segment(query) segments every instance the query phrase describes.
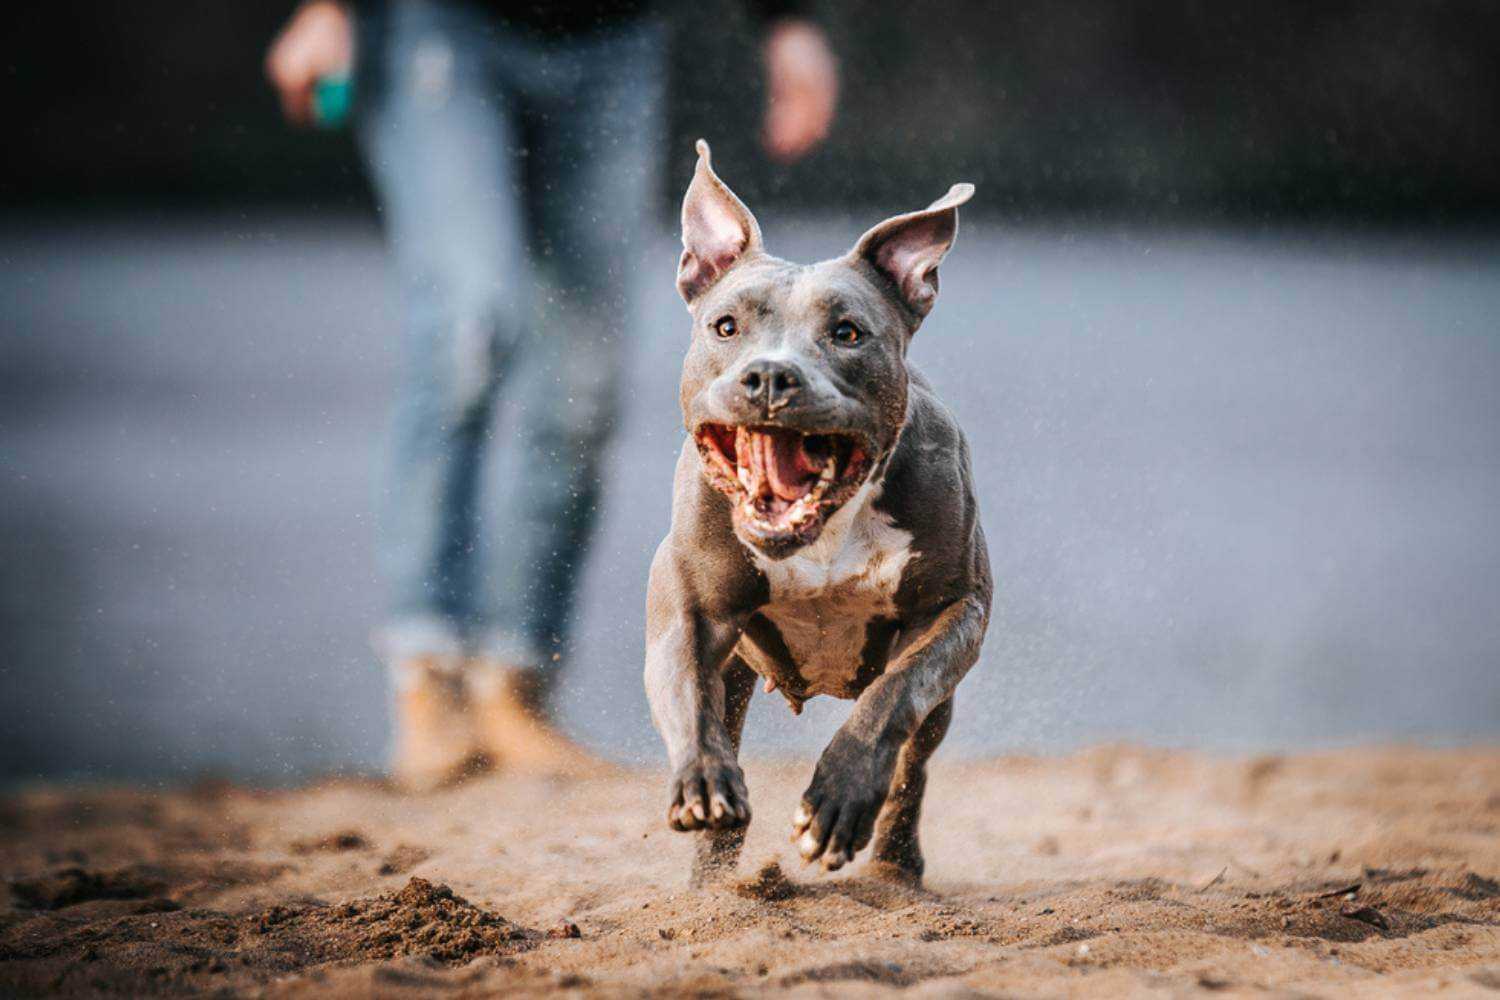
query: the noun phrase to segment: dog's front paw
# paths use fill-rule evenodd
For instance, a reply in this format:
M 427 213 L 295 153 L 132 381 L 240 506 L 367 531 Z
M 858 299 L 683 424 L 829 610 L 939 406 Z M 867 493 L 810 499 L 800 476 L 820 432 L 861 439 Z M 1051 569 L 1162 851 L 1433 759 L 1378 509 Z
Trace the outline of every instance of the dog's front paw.
M 824 753 L 792 821 L 793 841 L 804 860 L 810 862 L 821 858 L 823 867 L 829 871 L 837 870 L 853 860 L 870 842 L 878 815 L 887 798 L 894 761 L 884 759 L 891 755 L 843 745 L 837 736 Z
M 735 761 L 705 754 L 698 756 L 678 770 L 671 783 L 671 804 L 668 811 L 668 824 L 673 830 L 688 831 L 703 829 L 729 829 L 746 825 L 750 818 L 749 797 L 742 770 Z

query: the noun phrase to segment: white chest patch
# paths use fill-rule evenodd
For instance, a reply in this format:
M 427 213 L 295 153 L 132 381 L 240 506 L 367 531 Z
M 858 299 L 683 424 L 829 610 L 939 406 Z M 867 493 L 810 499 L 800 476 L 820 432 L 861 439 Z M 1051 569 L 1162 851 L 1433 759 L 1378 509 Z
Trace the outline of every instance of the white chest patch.
M 880 487 L 868 483 L 830 518 L 815 543 L 784 559 L 775 561 L 751 549 L 754 561 L 770 582 L 770 601 L 760 612 L 777 627 L 811 693 L 849 697 L 851 684 L 858 670 L 871 619 L 895 616 L 894 600 L 906 564 L 918 554 L 911 550 L 912 533 L 896 527 L 888 516 L 873 509 Z

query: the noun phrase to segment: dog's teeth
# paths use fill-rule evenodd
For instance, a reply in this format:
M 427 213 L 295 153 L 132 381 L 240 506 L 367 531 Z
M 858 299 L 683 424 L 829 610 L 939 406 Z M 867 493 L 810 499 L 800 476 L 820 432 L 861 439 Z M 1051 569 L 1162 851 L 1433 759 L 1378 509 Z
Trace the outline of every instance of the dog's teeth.
M 803 497 L 798 499 L 789 512 L 789 523 L 801 525 L 816 514 L 816 504 L 820 500 L 822 491 L 819 487 Z
M 751 490 L 751 483 L 749 471 L 745 465 L 737 466 L 737 477 L 740 484 L 747 490 Z

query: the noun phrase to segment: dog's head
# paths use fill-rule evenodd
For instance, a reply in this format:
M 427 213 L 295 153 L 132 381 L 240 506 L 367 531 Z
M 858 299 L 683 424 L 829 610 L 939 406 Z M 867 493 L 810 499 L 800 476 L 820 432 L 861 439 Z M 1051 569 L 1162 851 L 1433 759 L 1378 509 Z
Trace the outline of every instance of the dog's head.
M 894 448 L 907 413 L 907 344 L 937 299 L 938 266 L 957 235 L 957 208 L 972 196 L 973 185 L 959 184 L 926 209 L 894 217 L 870 229 L 843 257 L 811 265 L 796 265 L 766 254 L 754 215 L 714 173 L 707 144 L 699 140 L 697 166 L 682 207 L 683 250 L 676 283 L 693 317 L 692 340 L 681 378 L 681 401 L 685 422 L 701 453 L 704 476 L 730 499 L 735 529 L 743 541 L 778 559 L 817 539 L 828 519 L 880 469 Z

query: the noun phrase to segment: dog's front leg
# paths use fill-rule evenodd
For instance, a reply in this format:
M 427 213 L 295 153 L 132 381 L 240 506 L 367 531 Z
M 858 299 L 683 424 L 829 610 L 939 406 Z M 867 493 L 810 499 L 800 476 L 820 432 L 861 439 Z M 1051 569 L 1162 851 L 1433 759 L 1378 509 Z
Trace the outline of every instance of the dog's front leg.
M 746 825 L 750 817 L 748 794 L 734 745 L 725 724 L 726 692 L 722 669 L 741 633 L 737 623 L 718 621 L 703 612 L 686 594 L 680 582 L 660 558 L 653 570 L 648 599 L 645 681 L 654 724 L 665 741 L 672 773 L 667 823 L 675 830 L 727 829 Z
M 807 862 L 820 858 L 828 871 L 842 867 L 870 842 L 877 818 L 889 795 L 898 757 L 934 710 L 948 702 L 956 686 L 977 659 L 988 618 L 988 600 L 976 594 L 951 603 L 926 622 L 913 626 L 913 638 L 885 672 L 860 695 L 850 716 L 825 749 L 793 820 L 794 835 L 799 853 Z
M 698 834 L 691 883 L 695 887 L 702 887 L 734 875 L 747 831 L 746 825 L 705 830 Z M 727 733 L 737 756 L 745 718 L 755 688 L 759 679 L 739 656 L 731 655 L 722 673 L 725 692 L 725 710 L 724 721 Z

